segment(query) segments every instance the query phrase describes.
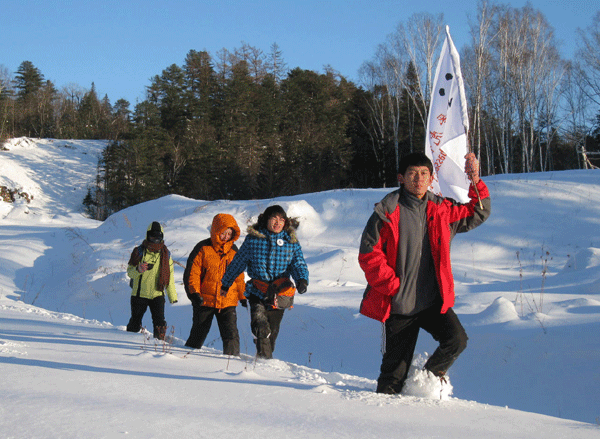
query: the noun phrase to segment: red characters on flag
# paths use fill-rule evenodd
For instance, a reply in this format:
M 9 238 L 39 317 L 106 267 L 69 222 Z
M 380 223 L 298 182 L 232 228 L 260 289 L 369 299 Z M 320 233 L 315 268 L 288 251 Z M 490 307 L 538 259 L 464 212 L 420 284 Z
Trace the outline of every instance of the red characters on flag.
M 430 132 L 430 137 L 435 145 L 438 146 L 440 145 L 442 139 L 443 133 L 435 132 L 437 131 L 434 131 Z
M 434 168 L 434 174 L 437 175 L 441 167 L 447 156 L 445 152 L 441 149 L 440 148 L 439 153 L 439 154 L 437 158 L 433 164 Z

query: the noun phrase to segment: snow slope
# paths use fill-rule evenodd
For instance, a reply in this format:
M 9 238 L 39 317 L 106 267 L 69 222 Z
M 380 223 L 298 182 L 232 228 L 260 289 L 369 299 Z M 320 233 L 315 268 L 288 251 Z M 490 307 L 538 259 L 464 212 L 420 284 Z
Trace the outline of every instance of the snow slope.
M 0 429 L 5 437 L 158 437 L 194 434 L 203 437 L 391 437 L 401 432 L 403 437 L 491 438 L 518 437 L 600 437 L 600 390 L 600 237 L 596 232 L 600 218 L 600 175 L 596 170 L 486 177 L 493 198 L 492 215 L 484 225 L 454 240 L 452 257 L 457 289 L 456 309 L 470 338 L 468 347 L 449 372 L 454 394 L 450 398 L 418 377 L 405 396 L 384 396 L 373 393 L 381 356 L 381 324 L 357 314 L 365 282 L 356 258 L 360 234 L 374 204 L 391 189 L 340 190 L 267 200 L 209 202 L 169 196 L 125 209 L 101 223 L 81 216 L 81 201 L 95 176 L 97 158 L 104 142 L 12 139 L 0 154 L 0 184 L 33 193 L 34 200 L 0 206 Z M 156 343 L 146 334 L 133 334 L 123 331 L 129 316 L 129 289 L 125 269 L 131 249 L 142 241 L 147 225 L 154 219 L 164 224 L 166 241 L 174 259 L 183 265 L 196 242 L 207 237 L 212 217 L 221 211 L 234 215 L 242 229 L 274 201 L 302 221 L 298 233 L 310 271 L 310 288 L 285 315 L 273 361 L 255 361 L 247 311 L 238 307 L 238 324 L 242 341 L 242 359 L 220 355 L 221 344 L 215 323 L 203 350 L 191 352 L 183 347 L 191 326 L 191 306 L 181 286 L 183 267 L 175 267 L 179 303 L 165 307 L 173 344 Z M 417 348 L 417 366 L 436 348 L 431 336 L 422 332 Z M 143 321 L 150 328 L 149 312 Z

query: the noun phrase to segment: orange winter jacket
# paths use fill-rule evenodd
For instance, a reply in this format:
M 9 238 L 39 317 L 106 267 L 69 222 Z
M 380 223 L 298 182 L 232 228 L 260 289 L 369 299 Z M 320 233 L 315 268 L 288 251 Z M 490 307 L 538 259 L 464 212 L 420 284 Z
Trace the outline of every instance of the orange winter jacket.
M 184 286 L 189 299 L 194 294 L 200 294 L 204 300 L 203 306 L 221 309 L 237 305 L 238 301 L 245 299 L 244 294 L 245 289 L 244 274 L 240 274 L 235 280 L 225 297 L 220 296 L 221 280 L 229 264 L 238 250 L 234 243 L 240 236 L 240 230 L 233 216 L 226 214 L 218 214 L 213 219 L 211 230 L 211 237 L 198 243 L 192 251 L 188 258 L 184 275 Z M 225 242 L 221 241 L 219 235 L 223 232 L 230 227 L 233 231 L 231 240 Z

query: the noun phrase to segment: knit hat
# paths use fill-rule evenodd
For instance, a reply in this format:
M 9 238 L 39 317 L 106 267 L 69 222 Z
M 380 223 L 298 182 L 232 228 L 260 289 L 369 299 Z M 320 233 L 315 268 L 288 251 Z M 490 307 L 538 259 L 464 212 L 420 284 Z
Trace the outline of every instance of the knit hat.
M 160 223 L 155 221 L 151 223 L 147 230 L 147 241 L 153 243 L 158 243 L 162 242 L 164 238 L 162 226 L 161 227 Z

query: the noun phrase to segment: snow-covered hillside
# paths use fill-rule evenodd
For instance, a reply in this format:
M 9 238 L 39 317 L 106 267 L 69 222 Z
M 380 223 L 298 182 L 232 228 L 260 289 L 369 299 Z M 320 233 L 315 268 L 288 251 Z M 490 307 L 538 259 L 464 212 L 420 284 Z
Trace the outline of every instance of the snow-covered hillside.
M 374 204 L 391 189 L 341 190 L 266 200 L 206 202 L 173 195 L 125 209 L 101 223 L 83 217 L 81 201 L 95 177 L 97 158 L 105 142 L 20 139 L 12 139 L 0 153 L 0 184 L 32 194 L 32 202 L 0 203 L 0 373 L 2 377 L 0 404 L 0 430 L 7 437 L 158 437 L 194 434 L 209 437 L 392 437 L 401 432 L 405 437 L 492 438 L 519 437 L 598 437 L 600 433 L 600 336 L 600 171 L 573 171 L 485 178 L 492 195 L 492 216 L 482 227 L 454 239 L 452 257 L 457 290 L 456 310 L 469 335 L 469 346 L 450 371 L 454 395 L 441 401 L 434 392 L 413 386 L 409 396 L 384 396 L 373 393 L 381 357 L 381 324 L 357 314 L 365 283 L 357 258 L 359 236 Z M 183 265 L 196 242 L 206 237 L 214 214 L 231 213 L 243 229 L 274 201 L 302 221 L 298 233 L 310 271 L 309 293 L 298 297 L 294 308 L 285 313 L 274 361 L 256 361 L 246 309 L 237 308 L 243 358 L 223 357 L 216 323 L 203 350 L 191 352 L 183 347 L 191 326 L 191 307 L 181 284 L 183 267 L 175 268 L 179 303 L 165 308 L 174 341 L 172 345 L 157 344 L 146 336 L 123 331 L 129 316 L 129 289 L 125 271 L 131 249 L 142 241 L 149 222 L 156 220 L 164 225 L 166 242 L 175 260 Z M 435 342 L 423 331 L 417 347 L 417 364 L 435 349 Z M 149 313 L 143 322 L 150 328 Z

